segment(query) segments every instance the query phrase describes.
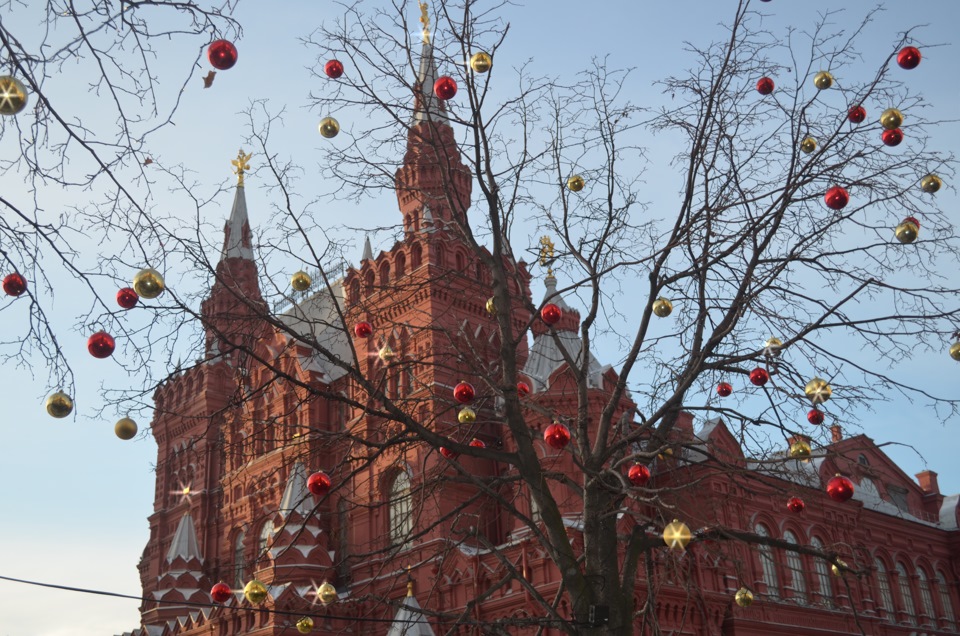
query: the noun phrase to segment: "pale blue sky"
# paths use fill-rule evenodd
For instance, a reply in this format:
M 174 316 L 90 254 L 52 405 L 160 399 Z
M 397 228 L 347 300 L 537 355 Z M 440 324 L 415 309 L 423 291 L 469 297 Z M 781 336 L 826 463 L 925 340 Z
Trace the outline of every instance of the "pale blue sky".
M 0 575 L 135 594 L 140 591 L 136 565 L 147 538 L 146 518 L 153 508 L 155 446 L 149 438 L 123 442 L 113 436 L 114 413 L 107 422 L 89 416 L 99 403 L 99 386 L 122 386 L 131 381 L 113 360 L 93 360 L 85 352 L 85 334 L 71 332 L 75 317 L 86 305 L 60 293 L 55 308 L 61 340 L 78 375 L 77 416 L 62 420 L 50 419 L 43 410 L 46 372 L 39 367 L 34 378 L 25 369 L 0 368 L 0 384 L 8 415 L 0 419 L 0 481 L 8 485 L 0 493 L 4 521 L 0 530 Z M 230 183 L 229 164 L 247 132 L 238 113 L 253 98 L 269 97 L 272 107 L 287 106 L 286 126 L 277 132 L 277 150 L 304 166 L 308 192 L 323 192 L 323 176 L 312 174 L 325 145 L 315 130 L 320 115 L 304 109 L 307 92 L 320 88 L 304 69 L 313 62 L 297 39 L 337 11 L 332 2 L 293 1 L 278 3 L 241 2 L 236 17 L 244 27 L 236 68 L 218 73 L 213 89 L 202 90 L 197 78 L 187 88 L 175 123 L 157 142 L 152 154 L 167 165 L 181 162 L 206 183 Z M 632 101 L 643 104 L 657 104 L 663 98 L 650 82 L 685 68 L 692 61 L 683 52 L 683 39 L 702 44 L 723 35 L 716 25 L 733 13 L 733 0 L 617 1 L 587 3 L 556 0 L 509 7 L 510 39 L 495 61 L 501 65 L 533 58 L 536 72 L 568 77 L 587 66 L 591 57 L 609 54 L 610 67 L 637 67 L 627 88 Z M 921 40 L 946 46 L 924 51 L 924 62 L 909 75 L 936 110 L 935 118 L 955 120 L 939 129 L 935 142 L 944 150 L 960 148 L 960 106 L 956 87 L 960 84 L 960 51 L 953 42 L 960 6 L 955 0 L 925 0 L 912 15 L 900 5 L 879 13 L 860 43 L 866 66 L 875 67 L 874 58 L 886 55 L 901 28 L 930 22 L 916 33 Z M 137 602 L 35 588 L 0 581 L 0 636 L 106 636 L 138 626 Z M 863 416 L 864 431 L 874 439 L 913 445 L 939 477 L 944 492 L 960 492 L 960 465 L 955 461 L 958 421 L 943 426 L 908 404 L 892 403 Z M 785 25 L 810 26 L 819 12 L 836 8 L 835 0 L 775 0 L 754 6 L 769 15 L 763 26 L 775 32 Z M 677 178 L 666 163 L 675 152 L 664 138 L 649 138 L 652 164 L 644 197 L 655 205 L 668 205 L 677 190 Z M 942 392 L 955 391 L 958 366 L 943 356 L 913 360 L 903 371 L 911 377 L 925 377 Z M 395 197 L 389 195 L 358 210 L 346 203 L 330 207 L 331 224 L 359 212 L 393 223 L 397 218 Z M 252 225 L 268 223 L 268 194 L 251 178 L 246 189 Z M 909 475 L 925 468 L 922 458 L 908 449 L 894 448 L 889 451 Z M 8 333 L 23 326 L 22 306 L 5 307 L 2 320 Z M 228 213 L 233 196 L 224 193 L 208 220 L 219 226 Z M 935 200 L 944 209 L 958 210 L 958 197 L 952 183 Z M 849 9 L 834 22 L 857 22 L 868 4 L 848 2 Z M 161 90 L 179 91 L 176 80 L 168 85 L 160 78 Z M 410 21 L 417 18 L 415 3 L 410 2 Z M 190 52 L 175 63 L 189 63 Z M 171 68 L 179 80 L 183 69 Z M 73 193 L 64 205 L 83 194 Z M 95 114 L 76 112 L 81 119 Z

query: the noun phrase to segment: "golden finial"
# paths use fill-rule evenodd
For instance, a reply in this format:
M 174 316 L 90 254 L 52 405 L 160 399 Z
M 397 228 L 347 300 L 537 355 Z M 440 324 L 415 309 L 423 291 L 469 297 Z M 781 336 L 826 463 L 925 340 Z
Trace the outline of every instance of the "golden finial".
M 231 163 L 235 168 L 232 172 L 238 176 L 238 187 L 244 187 L 244 175 L 245 171 L 249 170 L 249 161 L 252 156 L 252 153 L 244 154 L 242 147 L 238 153 L 237 159 L 231 161 Z
M 430 43 L 430 20 L 427 12 L 428 6 L 426 2 L 417 0 L 421 13 L 420 21 L 423 26 L 422 35 L 423 39 L 423 43 L 428 44 Z
M 553 243 L 548 236 L 543 236 L 540 241 L 541 246 L 539 260 L 541 266 L 547 266 L 547 276 L 553 276 L 552 264 L 555 252 Z
M 414 593 L 414 582 L 412 578 L 411 571 L 411 566 L 407 565 L 407 576 L 408 580 L 407 585 L 407 597 L 413 597 Z

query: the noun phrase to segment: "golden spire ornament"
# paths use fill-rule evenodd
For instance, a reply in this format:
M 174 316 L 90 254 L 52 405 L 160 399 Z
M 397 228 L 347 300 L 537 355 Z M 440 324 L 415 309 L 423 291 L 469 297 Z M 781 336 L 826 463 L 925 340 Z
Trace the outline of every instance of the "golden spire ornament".
M 242 147 L 238 152 L 237 158 L 234 160 L 230 160 L 235 169 L 231 171 L 238 176 L 238 187 L 244 187 L 244 173 L 249 170 L 249 161 L 252 156 L 252 153 L 244 154 Z
M 540 239 L 540 246 L 539 261 L 542 266 L 547 266 L 547 276 L 553 276 L 552 264 L 554 259 L 555 251 L 555 246 L 548 236 L 545 236 Z
M 426 2 L 418 1 L 418 5 L 421 12 L 421 16 L 419 20 L 423 26 L 422 33 L 423 44 L 431 44 L 430 23 L 428 12 L 428 6 Z

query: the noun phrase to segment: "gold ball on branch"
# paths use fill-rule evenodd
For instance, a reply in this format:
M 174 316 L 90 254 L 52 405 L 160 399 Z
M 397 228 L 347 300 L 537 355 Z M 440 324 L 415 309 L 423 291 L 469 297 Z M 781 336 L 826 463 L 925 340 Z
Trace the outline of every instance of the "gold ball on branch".
M 66 393 L 58 391 L 50 395 L 46 401 L 46 409 L 49 415 L 58 419 L 67 417 L 72 411 L 74 405 L 72 400 Z
M 898 241 L 903 244 L 909 244 L 913 242 L 918 238 L 919 230 L 919 222 L 913 217 L 906 217 L 895 229 L 895 236 Z
M 378 353 L 380 360 L 384 363 L 388 363 L 392 361 L 396 356 L 394 350 L 388 345 L 383 345 L 380 349 Z
M 934 174 L 930 174 L 921 179 L 920 186 L 923 192 L 932 194 L 937 192 L 942 187 L 942 181 L 940 177 Z
M 486 302 L 485 306 L 485 310 L 489 315 L 494 316 L 497 314 L 497 310 L 494 297 L 490 297 Z
M 838 577 L 843 575 L 843 569 L 848 567 L 846 563 L 842 559 L 837 558 L 836 563 L 831 565 L 831 571 L 833 575 Z
M 749 607 L 754 602 L 754 595 L 750 590 L 742 586 L 736 593 L 734 599 L 736 604 L 741 607 Z
M 897 108 L 890 108 L 883 111 L 880 118 L 880 122 L 883 128 L 890 130 L 894 130 L 901 127 L 904 119 L 902 114 Z
M 476 420 L 476 413 L 471 407 L 465 407 L 459 411 L 458 416 L 458 420 L 460 424 L 473 424 Z
M 307 273 L 301 270 L 295 273 L 291 278 L 291 287 L 298 292 L 306 291 L 312 285 L 312 279 Z
M 28 95 L 25 86 L 19 80 L 12 76 L 6 75 L 0 77 L 0 115 L 9 116 L 16 115 L 26 107 L 28 99 Z
M 573 192 L 579 192 L 583 190 L 585 186 L 585 181 L 582 176 L 578 175 L 574 175 L 569 177 L 567 181 L 567 188 Z
M 832 389 L 826 380 L 816 377 L 807 383 L 804 390 L 806 395 L 811 401 L 815 405 L 823 403 L 830 399 L 832 393 Z
M 814 84 L 818 90 L 824 90 L 828 89 L 832 86 L 834 79 L 830 72 L 824 71 L 819 71 L 814 78 Z
M 313 630 L 314 626 L 314 620 L 310 617 L 303 617 L 297 621 L 296 626 L 297 631 L 301 634 L 309 634 Z
M 336 137 L 340 131 L 340 126 L 337 120 L 332 117 L 325 117 L 319 122 L 318 129 L 322 137 L 329 139 Z
M 800 147 L 803 152 L 809 154 L 815 151 L 817 147 L 817 141 L 812 137 L 807 137 L 801 142 Z
M 653 302 L 652 309 L 654 314 L 659 317 L 668 317 L 672 312 L 673 306 L 671 301 L 662 297 L 660 297 Z
M 960 341 L 954 343 L 950 348 L 949 353 L 951 357 L 955 360 L 960 361 Z
M 692 539 L 692 534 L 688 526 L 684 523 L 675 519 L 663 529 L 663 538 L 666 545 L 672 549 L 684 550 Z
M 243 594 L 247 601 L 254 605 L 258 605 L 264 602 L 268 594 L 266 587 L 260 582 L 254 579 L 246 584 L 243 590 Z
M 156 298 L 164 292 L 165 288 L 165 283 L 161 274 L 152 268 L 145 268 L 138 272 L 133 279 L 133 287 L 135 291 L 140 297 L 150 299 Z
M 135 421 L 128 417 L 124 417 L 117 421 L 115 425 L 115 435 L 122 440 L 131 440 L 137 433 L 138 427 Z
M 335 587 L 325 580 L 317 589 L 316 595 L 322 604 L 328 605 L 337 601 L 338 599 L 338 595 Z
M 475 73 L 485 73 L 489 71 L 492 66 L 492 59 L 490 55 L 481 51 L 472 55 L 470 59 L 470 66 Z
M 803 439 L 799 439 L 791 444 L 789 451 L 789 455 L 792 459 L 805 460 L 809 459 L 812 453 L 811 445 Z

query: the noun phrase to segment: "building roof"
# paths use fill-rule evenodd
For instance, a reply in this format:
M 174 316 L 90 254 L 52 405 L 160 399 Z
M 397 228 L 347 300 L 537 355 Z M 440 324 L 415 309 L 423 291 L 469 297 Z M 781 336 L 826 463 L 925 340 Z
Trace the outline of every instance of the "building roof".
M 178 556 L 187 562 L 193 559 L 203 562 L 199 548 L 193 520 L 189 512 L 185 512 L 180 521 L 166 556 L 166 561 L 171 564 Z
M 285 312 L 276 317 L 290 329 L 304 339 L 304 344 L 315 342 L 330 352 L 338 359 L 349 362 L 352 356 L 349 339 L 339 317 L 344 305 L 343 290 L 340 281 L 332 283 L 332 290 L 323 289 L 292 306 Z M 317 373 L 322 376 L 323 381 L 329 383 L 345 375 L 347 371 L 329 360 L 326 356 L 316 352 L 299 354 L 301 368 L 305 371 Z
M 408 585 L 408 594 L 404 599 L 388 631 L 386 636 L 436 636 L 422 612 L 420 605 L 412 593 L 412 589 Z
M 294 465 L 289 477 L 280 503 L 279 510 L 282 515 L 296 510 L 305 517 L 309 516 L 313 507 L 313 498 L 306 485 L 307 478 L 305 467 L 301 462 L 297 461 Z
M 224 242 L 221 255 L 221 260 L 229 258 L 238 258 L 253 260 L 254 256 L 251 241 L 251 234 L 243 185 L 237 185 L 235 197 L 230 216 L 225 225 L 225 231 Z

